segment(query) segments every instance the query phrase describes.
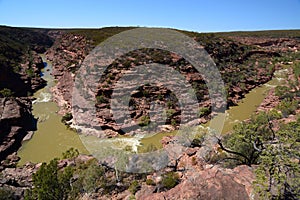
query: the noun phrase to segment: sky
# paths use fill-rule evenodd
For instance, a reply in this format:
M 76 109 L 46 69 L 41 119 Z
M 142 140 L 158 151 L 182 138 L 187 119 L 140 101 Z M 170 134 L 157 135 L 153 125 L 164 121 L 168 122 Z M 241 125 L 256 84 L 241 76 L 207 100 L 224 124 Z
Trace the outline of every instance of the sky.
M 292 29 L 300 29 L 300 0 L 199 0 L 81 0 L 8 0 L 0 0 L 0 25 L 23 27 L 62 28 L 98 28 L 112 26 L 167 27 L 202 32 L 238 31 L 261 30 Z

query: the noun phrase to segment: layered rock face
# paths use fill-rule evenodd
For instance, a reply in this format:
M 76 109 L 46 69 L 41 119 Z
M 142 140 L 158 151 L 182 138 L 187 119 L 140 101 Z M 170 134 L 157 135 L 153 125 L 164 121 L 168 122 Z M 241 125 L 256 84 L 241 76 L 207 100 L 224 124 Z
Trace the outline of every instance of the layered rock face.
M 35 124 L 35 120 L 31 112 L 31 99 L 25 98 L 0 98 L 0 161 L 5 159 L 8 155 L 20 148 L 23 138 L 27 135 L 28 131 L 32 131 L 36 130 Z
M 25 191 L 30 188 L 32 187 L 32 176 L 37 170 L 41 165 L 42 164 L 31 164 L 29 163 L 25 165 L 26 166 L 15 168 L 8 168 L 4 169 L 1 173 L 2 177 L 0 180 L 0 188 L 5 189 L 3 190 L 13 191 L 13 195 L 15 199 L 24 199 Z
M 54 36 L 56 39 L 54 44 L 51 48 L 47 50 L 46 55 L 47 59 L 51 61 L 53 66 L 52 74 L 57 81 L 57 84 L 52 89 L 54 100 L 61 108 L 60 113 L 63 114 L 71 111 L 72 90 L 74 82 L 74 73 L 80 66 L 87 54 L 92 50 L 93 46 L 89 40 L 85 37 L 81 35 L 61 32 L 56 32 L 55 33 L 50 32 L 49 34 Z
M 105 134 L 100 137 L 113 137 L 124 133 L 123 129 L 137 129 L 136 124 L 143 124 L 144 119 L 149 118 L 151 114 L 149 110 L 153 101 L 154 100 L 168 111 L 167 115 L 166 124 L 177 128 L 181 119 L 181 113 L 176 98 L 168 98 L 173 96 L 172 91 L 168 91 L 164 88 L 158 85 L 142 86 L 132 95 L 129 106 L 131 119 L 136 125 L 127 125 L 121 129 L 116 122 L 110 111 L 110 100 L 116 83 L 131 70 L 140 65 L 155 63 L 163 64 L 181 73 L 196 91 L 196 95 L 199 102 L 199 116 L 196 123 L 205 123 L 216 113 L 211 113 L 211 102 L 205 82 L 201 74 L 197 73 L 194 67 L 184 59 L 175 54 L 156 49 L 143 49 L 134 51 L 122 56 L 111 64 L 99 80 L 98 91 L 94 93 L 96 97 L 95 101 L 99 125 Z M 214 60 L 220 72 L 227 91 L 227 102 L 228 106 L 234 106 L 247 93 L 253 88 L 269 81 L 272 77 L 276 67 L 270 60 L 273 58 L 280 56 L 280 49 L 274 49 L 262 47 L 257 48 L 253 43 L 247 43 L 240 39 L 235 41 L 220 37 L 209 37 L 197 36 L 193 38 L 201 44 Z M 71 111 L 72 91 L 76 72 L 85 58 L 95 45 L 93 41 L 82 35 L 68 32 L 70 33 L 66 33 L 56 34 L 57 39 L 54 45 L 47 52 L 47 58 L 53 62 L 53 74 L 59 83 L 53 88 L 54 98 L 61 108 L 60 113 L 63 114 Z M 217 107 L 221 107 L 225 105 L 217 105 Z M 160 122 L 153 118 L 153 120 Z

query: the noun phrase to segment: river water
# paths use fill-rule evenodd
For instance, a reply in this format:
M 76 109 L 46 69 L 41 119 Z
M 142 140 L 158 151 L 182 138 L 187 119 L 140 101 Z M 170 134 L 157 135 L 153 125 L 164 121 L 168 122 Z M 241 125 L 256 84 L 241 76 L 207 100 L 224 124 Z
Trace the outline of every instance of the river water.
M 51 101 L 51 97 L 50 88 L 54 86 L 55 83 L 53 77 L 50 75 L 52 67 L 51 63 L 47 61 L 47 66 L 44 68 L 43 77 L 47 82 L 47 86 L 40 90 L 35 93 L 34 96 L 36 99 L 33 103 L 33 113 L 36 119 L 38 118 L 37 130 L 34 134 L 32 138 L 28 141 L 23 142 L 22 146 L 18 153 L 21 159 L 19 163 L 21 165 L 29 161 L 36 163 L 37 162 L 49 161 L 56 157 L 61 157 L 62 153 L 72 147 L 76 148 L 82 153 L 88 153 L 81 141 L 77 133 L 73 131 L 67 129 L 65 125 L 60 121 L 62 117 L 56 113 L 59 109 L 55 102 Z M 44 62 L 47 60 L 42 56 Z
M 96 139 L 92 137 L 79 136 L 77 133 L 67 129 L 65 125 L 60 122 L 61 116 L 56 113 L 59 109 L 55 103 L 51 101 L 51 97 L 50 88 L 54 86 L 55 83 L 52 76 L 50 75 L 52 66 L 50 62 L 47 62 L 47 66 L 44 70 L 44 74 L 43 78 L 48 81 L 47 86 L 34 94 L 37 99 L 33 105 L 33 112 L 34 116 L 39 118 L 37 128 L 31 140 L 24 142 L 21 149 L 17 152 L 21 159 L 19 163 L 21 165 L 29 161 L 34 162 L 39 162 L 48 161 L 56 157 L 60 157 L 62 153 L 69 149 L 71 146 L 77 149 L 82 153 L 88 153 L 81 140 L 83 140 L 89 144 L 93 143 L 95 148 L 102 147 L 115 147 L 121 149 L 130 146 L 132 150 L 137 151 L 141 149 L 147 149 L 150 145 L 160 149 L 161 145 L 160 141 L 164 135 L 175 135 L 176 131 L 169 133 L 161 133 L 143 138 L 121 137 L 110 139 Z M 265 84 L 252 90 L 235 106 L 226 111 L 225 115 L 226 115 L 223 129 L 218 130 L 225 134 L 232 129 L 234 125 L 250 117 L 261 103 L 270 89 L 280 84 L 287 69 L 276 71 L 274 77 L 272 80 Z M 213 119 L 218 121 L 221 116 L 217 116 Z M 44 56 L 43 59 L 45 61 Z
M 225 113 L 225 118 L 223 126 L 218 126 L 224 117 L 224 114 L 219 114 L 213 118 L 214 122 L 211 124 L 215 124 L 216 126 L 212 125 L 212 127 L 220 132 L 220 133 L 225 134 L 232 130 L 235 125 L 242 121 L 250 118 L 252 114 L 256 111 L 257 108 L 262 102 L 271 88 L 273 88 L 281 84 L 284 79 L 287 73 L 287 69 L 283 69 L 275 72 L 273 78 L 267 83 L 255 88 L 245 95 L 245 97 L 239 102 L 237 106 L 230 107 Z M 176 135 L 176 131 L 170 132 L 172 133 L 157 134 L 150 137 L 146 137 L 141 139 L 139 144 L 142 146 L 141 149 L 147 149 L 147 146 L 151 145 L 161 149 L 162 145 L 159 141 L 166 135 Z M 208 127 L 208 124 L 203 125 Z

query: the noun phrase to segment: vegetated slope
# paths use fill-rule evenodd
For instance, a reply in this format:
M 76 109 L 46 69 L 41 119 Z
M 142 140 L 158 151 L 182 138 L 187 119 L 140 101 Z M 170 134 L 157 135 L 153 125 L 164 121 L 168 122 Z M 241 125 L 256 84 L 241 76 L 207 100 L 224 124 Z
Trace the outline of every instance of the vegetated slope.
M 41 68 L 43 68 L 43 62 L 37 54 L 44 52 L 46 48 L 50 47 L 53 43 L 51 39 L 46 35 L 37 31 L 33 31 L 29 29 L 8 27 L 0 26 L 0 71 L 1 69 L 0 78 L 0 90 L 6 88 L 10 90 L 16 96 L 27 96 L 27 92 L 32 93 L 45 84 L 45 83 L 39 76 Z

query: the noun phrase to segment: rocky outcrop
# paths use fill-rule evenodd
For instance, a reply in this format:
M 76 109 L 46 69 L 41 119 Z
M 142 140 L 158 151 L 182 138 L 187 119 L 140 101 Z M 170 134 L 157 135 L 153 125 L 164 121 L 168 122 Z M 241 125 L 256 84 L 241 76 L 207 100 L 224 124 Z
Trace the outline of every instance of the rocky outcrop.
M 31 111 L 33 98 L 30 97 L 33 93 L 46 85 L 46 81 L 41 78 L 41 71 L 44 67 L 43 61 L 39 54 L 44 52 L 47 47 L 51 46 L 53 42 L 48 36 L 46 30 L 35 30 L 0 26 L 0 158 L 1 166 L 4 167 L 13 165 L 19 160 L 14 156 L 8 156 L 18 150 L 24 137 L 30 132 L 36 129 L 36 123 Z M 7 158 L 9 160 L 2 161 Z
M 140 191 L 136 195 L 136 199 L 155 200 L 165 199 L 172 200 L 181 200 L 188 199 L 192 200 L 205 199 L 215 200 L 219 199 L 232 200 L 240 200 L 253 199 L 252 182 L 254 179 L 253 170 L 247 166 L 240 166 L 233 169 L 227 169 L 221 168 L 217 166 L 205 166 L 205 169 L 198 171 L 188 172 L 184 174 L 181 182 L 176 186 L 170 190 L 158 193 L 154 193 L 155 189 L 156 190 L 154 186 L 143 185 Z
M 13 197 L 16 199 L 24 199 L 24 197 L 26 190 L 31 189 L 32 189 L 33 185 L 33 174 L 41 167 L 42 163 L 40 163 L 34 164 L 29 162 L 20 167 L 9 167 L 2 170 L 0 170 L 0 189 L 4 189 L 11 192 Z M 89 162 L 93 157 L 85 155 L 80 155 L 73 159 L 64 159 L 59 161 L 58 164 L 58 169 L 62 169 L 68 166 L 75 166 L 75 163 L 81 163 L 81 164 Z M 12 155 L 10 159 L 16 158 L 16 155 Z
M 274 90 L 275 92 L 275 89 L 271 89 L 268 93 L 264 100 L 263 101 L 259 106 L 257 109 L 257 111 L 263 112 L 267 112 L 274 108 L 278 105 L 280 101 L 278 96 L 276 96 Z
M 70 111 L 71 107 L 72 91 L 74 80 L 74 73 L 80 66 L 87 54 L 92 50 L 93 46 L 90 41 L 85 37 L 81 35 L 61 32 L 53 31 L 48 32 L 51 36 L 56 38 L 55 42 L 53 46 L 47 50 L 46 55 L 47 59 L 52 62 L 53 69 L 52 74 L 58 83 L 52 88 L 53 96 L 54 101 L 57 102 L 60 107 L 60 113 L 63 114 Z
M 1 172 L 0 176 L 2 177 L 0 180 L 0 188 L 5 189 L 12 192 L 15 199 L 24 199 L 25 192 L 26 190 L 31 188 L 32 186 L 32 176 L 37 170 L 41 165 L 42 164 L 36 164 L 28 163 L 24 165 L 25 166 L 14 168 L 7 168 L 2 171 Z
M 233 36 L 229 37 L 236 41 L 238 41 L 244 44 L 250 45 L 254 45 L 260 48 L 271 51 L 277 51 L 283 52 L 299 50 L 300 49 L 299 40 L 299 39 L 283 37 L 281 38 L 273 38 L 263 36 L 261 37 L 244 36 L 246 37 L 240 36 Z
M 31 112 L 31 99 L 24 97 L 22 98 L 0 98 L 0 162 L 7 158 L 6 157 L 19 149 L 21 145 L 23 138 L 27 135 L 28 131 L 36 130 L 35 120 Z M 0 165 L 5 165 L 6 161 Z

